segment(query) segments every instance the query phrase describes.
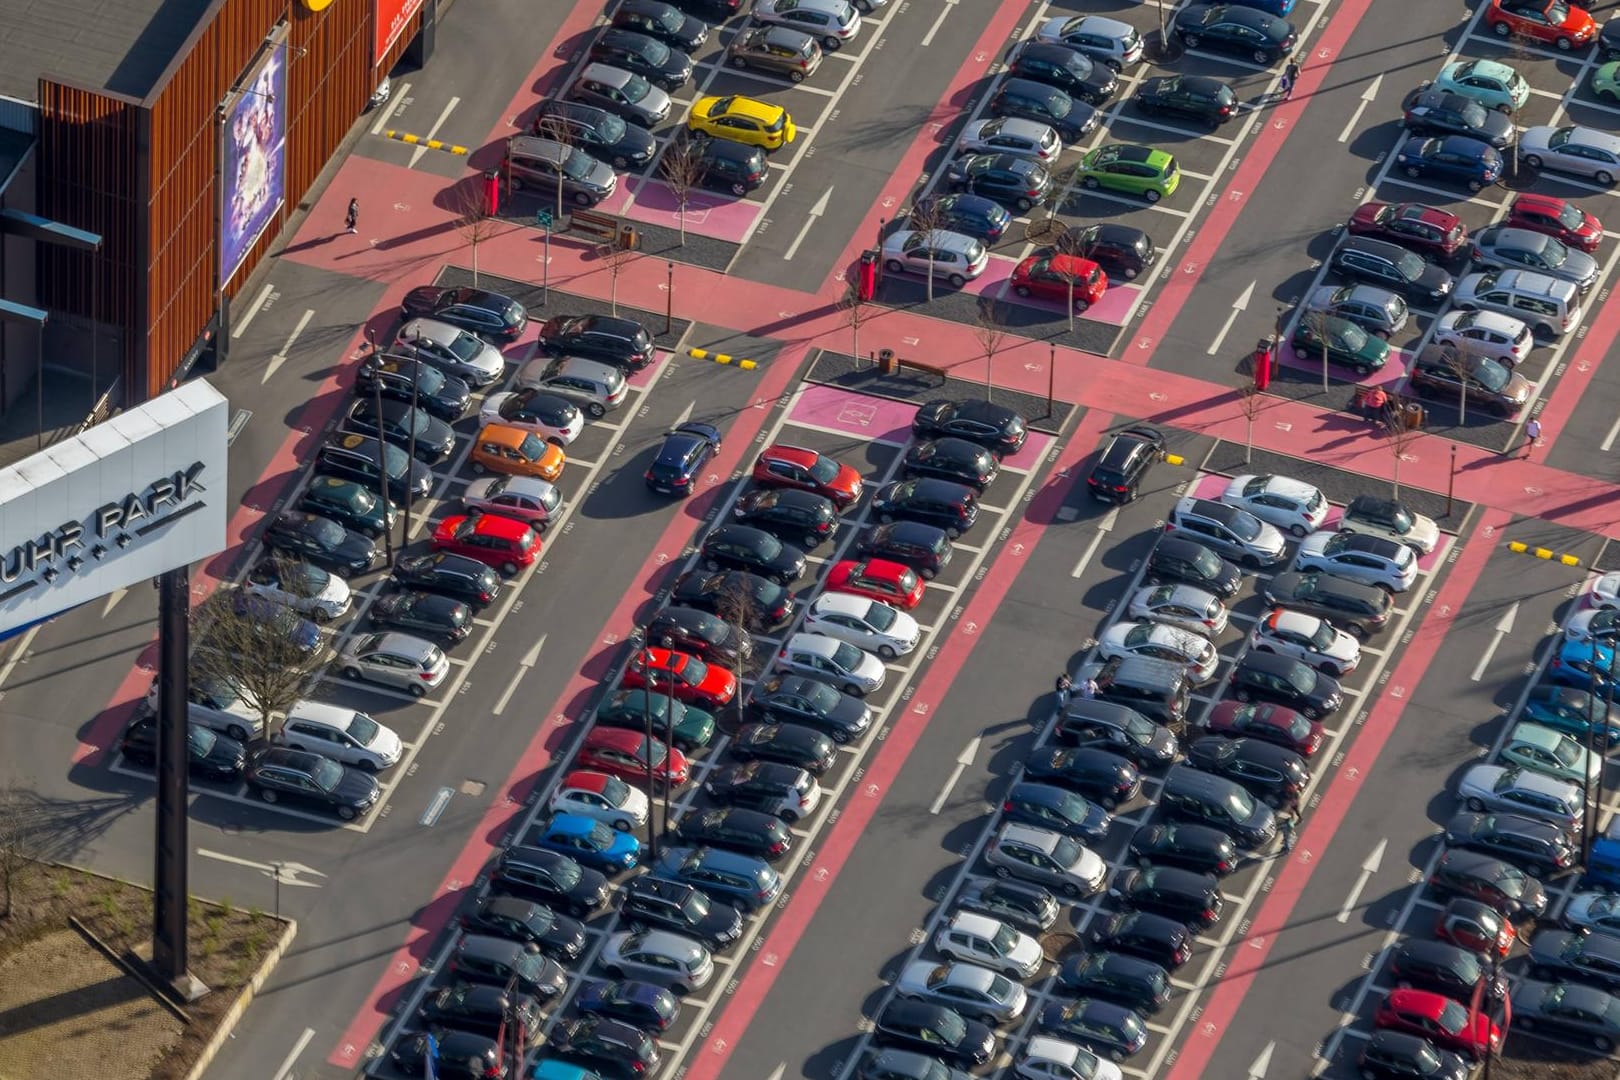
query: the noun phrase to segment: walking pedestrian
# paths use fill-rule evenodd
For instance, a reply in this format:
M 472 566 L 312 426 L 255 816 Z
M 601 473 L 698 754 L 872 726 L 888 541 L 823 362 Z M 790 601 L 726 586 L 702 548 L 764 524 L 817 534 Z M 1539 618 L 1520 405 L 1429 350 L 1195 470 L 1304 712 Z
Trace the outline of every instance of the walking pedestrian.
M 1065 710 L 1070 699 L 1073 683 L 1071 677 L 1064 671 L 1056 678 L 1055 689 L 1059 711 Z
M 1290 810 L 1280 817 L 1278 829 L 1281 842 L 1281 853 L 1286 855 L 1293 850 L 1297 838 L 1298 824 L 1298 812 Z
M 1281 81 L 1282 96 L 1284 101 L 1290 100 L 1301 71 L 1300 67 L 1297 61 L 1291 59 L 1285 67 Z
M 346 213 L 346 224 L 347 232 L 354 235 L 357 231 L 359 211 L 358 198 L 351 198 Z
M 1525 457 L 1528 457 L 1532 449 L 1540 438 L 1542 433 L 1542 426 L 1538 418 L 1533 418 L 1526 423 L 1525 434 Z

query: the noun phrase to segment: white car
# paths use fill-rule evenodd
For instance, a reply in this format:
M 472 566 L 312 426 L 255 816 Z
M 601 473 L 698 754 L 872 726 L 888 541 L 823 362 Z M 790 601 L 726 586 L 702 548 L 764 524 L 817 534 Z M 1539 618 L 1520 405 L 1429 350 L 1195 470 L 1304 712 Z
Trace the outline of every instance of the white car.
M 1049 126 L 1029 119 L 1009 117 L 974 121 L 965 126 L 955 145 L 955 154 L 1003 153 L 1033 160 L 1043 165 L 1049 165 L 1057 160 L 1062 153 L 1063 145 L 1057 133 Z
M 935 933 L 934 944 L 936 951 L 951 958 L 976 963 L 1022 980 L 1032 977 L 1044 962 L 1044 952 L 1034 938 L 988 916 L 967 912 L 959 912 Z
M 917 645 L 920 638 L 920 627 L 912 616 L 884 602 L 847 593 L 826 593 L 818 598 L 807 613 L 804 630 L 845 642 L 889 660 L 910 653 Z
M 1599 640 L 1612 646 L 1620 640 L 1620 609 L 1610 608 L 1596 608 L 1580 611 L 1571 616 L 1564 628 L 1565 640 L 1581 642 Z
M 1320 490 L 1311 485 L 1288 477 L 1272 475 L 1240 475 L 1233 478 L 1219 498 L 1220 502 L 1246 510 L 1261 520 L 1287 532 L 1298 538 L 1320 528 L 1328 513 L 1328 503 Z
M 402 756 L 402 741 L 394 731 L 361 711 L 320 702 L 303 700 L 295 703 L 272 741 L 292 749 L 322 754 L 346 765 L 353 765 L 365 771 L 374 772 L 396 765 Z
M 542 530 L 560 511 L 561 493 L 555 485 L 537 477 L 513 475 L 504 475 L 473 480 L 463 492 L 461 499 L 464 509 L 494 514 L 523 521 Z
M 842 0 L 755 0 L 750 14 L 755 23 L 780 25 L 805 33 L 817 39 L 825 50 L 834 51 L 855 38 L 861 24 L 861 18 L 854 6 Z
M 642 789 L 635 787 L 612 775 L 588 770 L 578 770 L 567 775 L 549 799 L 549 808 L 554 813 L 570 813 L 590 817 L 621 831 L 637 831 L 647 823 L 649 810 L 648 797 Z
M 319 623 L 329 622 L 346 614 L 352 606 L 352 592 L 346 581 L 336 575 L 307 563 L 292 559 L 280 559 L 272 557 L 261 561 L 242 583 L 243 590 L 249 594 L 289 608 Z
M 189 681 L 188 722 L 220 732 L 244 743 L 263 734 L 263 722 L 260 714 L 242 699 L 239 689 L 228 680 L 204 675 L 193 670 Z M 144 703 L 155 711 L 159 704 L 159 678 L 154 676 Z
M 1577 125 L 1555 127 L 1543 125 L 1526 128 L 1518 135 L 1517 152 L 1521 160 L 1533 170 L 1547 169 L 1589 178 L 1604 186 L 1613 185 L 1620 176 L 1620 135 Z
M 899 996 L 948 1007 L 969 1018 L 981 1020 L 993 1027 L 1018 1019 L 1026 1008 L 1028 996 L 1024 987 L 1000 974 L 974 964 L 958 962 L 940 964 L 930 960 L 918 960 L 906 965 L 894 987 Z
M 800 632 L 793 635 L 783 646 L 774 663 L 774 670 L 808 675 L 831 682 L 844 692 L 853 696 L 860 697 L 880 689 L 885 683 L 886 669 L 878 658 L 847 642 L 820 634 Z
M 1107 628 L 1098 644 L 1099 653 L 1105 659 L 1130 655 L 1146 656 L 1187 665 L 1189 675 L 1195 683 L 1202 685 L 1212 680 L 1219 665 L 1219 655 L 1213 643 L 1201 634 L 1162 622 L 1148 621 L 1119 621 Z
M 1565 828 L 1579 830 L 1584 819 L 1582 792 L 1578 786 L 1518 767 L 1482 764 L 1469 767 L 1459 780 L 1458 795 L 1470 811 L 1478 813 L 1493 812 L 1514 813 L 1551 821 Z
M 715 972 L 713 957 L 704 945 L 674 932 L 655 930 L 616 932 L 607 941 L 599 958 L 600 965 L 609 976 L 616 979 L 631 978 L 667 987 L 675 994 L 684 995 L 708 985 Z
M 944 279 L 954 288 L 961 288 L 969 281 L 978 278 L 988 266 L 988 249 L 977 239 L 944 229 L 926 230 L 897 230 L 884 239 L 882 252 L 885 271 L 893 273 L 907 272 Z
M 559 446 L 570 445 L 583 432 L 584 418 L 580 407 L 565 398 L 538 390 L 523 389 L 488 395 L 480 411 L 481 425 L 502 424 L 532 432 Z
M 1334 627 L 1326 619 L 1278 607 L 1258 621 L 1251 636 L 1252 647 L 1258 651 L 1274 653 L 1296 659 L 1337 678 L 1354 672 L 1361 658 L 1360 646 L 1355 637 Z
M 1417 578 L 1417 557 L 1409 546 L 1387 538 L 1352 532 L 1324 531 L 1308 535 L 1301 543 L 1294 567 L 1300 571 L 1317 570 L 1326 571 L 1346 579 L 1400 593 L 1408 590 Z
M 1535 346 L 1534 336 L 1527 324 L 1506 314 L 1490 311 L 1462 311 L 1452 310 L 1442 316 L 1436 325 L 1433 341 L 1437 344 L 1458 346 L 1471 355 L 1485 356 L 1511 367 L 1523 362 Z
M 1062 45 L 1077 51 L 1117 72 L 1140 61 L 1144 53 L 1144 43 L 1138 31 L 1127 22 L 1097 15 L 1073 16 L 1062 15 L 1049 18 L 1039 26 L 1036 37 L 1038 41 Z
M 1050 1036 L 1039 1035 L 1029 1039 L 1014 1068 L 1014 1074 L 1022 1080 L 1122 1080 L 1123 1074 L 1119 1066 L 1074 1043 Z
M 1134 620 L 1147 620 L 1181 628 L 1212 638 L 1224 631 L 1230 615 L 1223 603 L 1211 593 L 1184 583 L 1140 587 L 1131 597 L 1127 605 L 1127 615 Z
M 1587 595 L 1588 607 L 1603 610 L 1611 610 L 1620 609 L 1620 572 L 1610 572 L 1601 576 L 1594 581 Z

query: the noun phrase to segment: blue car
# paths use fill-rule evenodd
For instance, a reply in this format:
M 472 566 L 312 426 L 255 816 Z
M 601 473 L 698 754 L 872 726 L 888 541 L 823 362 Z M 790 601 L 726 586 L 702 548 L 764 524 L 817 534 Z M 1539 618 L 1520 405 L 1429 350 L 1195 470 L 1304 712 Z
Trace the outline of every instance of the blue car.
M 558 1061 L 554 1059 L 543 1059 L 536 1062 L 530 1075 L 530 1080 L 603 1080 L 600 1074 L 580 1065 Z
M 710 460 L 719 452 L 722 442 L 721 432 L 711 424 L 688 422 L 667 433 L 657 455 L 645 474 L 644 478 L 649 489 L 657 493 L 684 497 L 692 494 L 698 476 Z
M 1397 156 L 1396 166 L 1408 177 L 1442 180 L 1463 185 L 1473 193 L 1498 182 L 1502 176 L 1503 162 L 1502 154 L 1481 140 L 1459 135 L 1436 137 L 1410 137 L 1401 147 Z
M 600 1015 L 654 1033 L 668 1029 L 679 1014 L 679 1002 L 667 989 L 648 982 L 629 980 L 588 983 L 582 986 L 575 1001 L 579 1013 Z
M 610 874 L 634 868 L 639 861 L 640 841 L 627 832 L 611 828 L 599 820 L 578 814 L 562 813 L 552 816 L 535 845 L 565 855 L 581 864 Z
M 917 213 L 926 216 L 937 213 L 940 229 L 970 236 L 990 245 L 998 241 L 1005 235 L 1013 217 L 1007 209 L 991 199 L 967 192 L 925 198 L 917 203 Z
M 1551 662 L 1547 672 L 1548 680 L 1559 685 L 1594 692 L 1600 696 L 1604 695 L 1609 672 L 1614 671 L 1616 659 L 1613 647 L 1599 642 L 1564 640 Z
M 692 885 L 712 898 L 733 904 L 747 911 L 756 911 L 772 903 L 781 892 L 782 882 L 778 873 L 763 859 L 708 847 L 672 847 L 665 849 L 658 861 L 650 868 L 653 877 Z
M 1538 724 L 1573 735 L 1584 741 L 1591 723 L 1590 718 L 1596 718 L 1601 726 L 1607 726 L 1609 745 L 1620 745 L 1620 722 L 1609 716 L 1606 704 L 1601 697 L 1595 698 L 1585 690 L 1551 684 L 1542 684 L 1534 688 L 1525 703 L 1520 719 Z

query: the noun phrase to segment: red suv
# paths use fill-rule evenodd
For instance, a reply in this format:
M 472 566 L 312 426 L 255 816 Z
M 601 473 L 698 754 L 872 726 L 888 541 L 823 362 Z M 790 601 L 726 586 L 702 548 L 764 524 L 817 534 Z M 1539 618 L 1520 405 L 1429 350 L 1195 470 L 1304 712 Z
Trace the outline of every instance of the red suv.
M 1595 253 L 1603 238 L 1603 225 L 1599 219 L 1564 199 L 1547 195 L 1526 193 L 1516 197 L 1503 224 L 1552 236 L 1567 245 L 1587 253 Z
M 472 558 L 510 575 L 533 564 L 541 552 L 542 544 L 539 535 L 526 523 L 494 514 L 473 514 L 448 517 L 437 526 L 432 537 L 432 548 Z
M 1014 292 L 1023 297 L 1035 296 L 1067 304 L 1072 295 L 1074 311 L 1081 312 L 1101 300 L 1107 285 L 1107 278 L 1098 264 L 1076 255 L 1055 254 L 1029 256 L 1021 261 L 1014 270 L 1011 281 Z
M 1357 208 L 1348 224 L 1350 234 L 1372 237 L 1392 242 L 1420 254 L 1442 261 L 1455 257 L 1466 245 L 1468 237 L 1466 226 L 1456 214 L 1420 203 L 1392 203 L 1370 202 Z
M 1582 8 L 1568 4 L 1561 0 L 1492 0 L 1484 18 L 1490 29 L 1503 38 L 1522 38 L 1553 45 L 1562 52 L 1589 45 L 1597 36 L 1597 26 L 1592 16 Z
M 810 449 L 776 443 L 762 451 L 753 469 L 753 480 L 758 484 L 777 487 L 789 487 L 811 491 L 829 498 L 842 510 L 860 499 L 863 488 L 862 478 L 854 468 Z

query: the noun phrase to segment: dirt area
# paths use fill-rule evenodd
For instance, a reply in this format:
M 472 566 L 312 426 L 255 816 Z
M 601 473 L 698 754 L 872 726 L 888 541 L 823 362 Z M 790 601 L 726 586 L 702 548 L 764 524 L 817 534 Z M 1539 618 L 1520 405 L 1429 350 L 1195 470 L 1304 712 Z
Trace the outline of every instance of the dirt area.
M 1616 1080 L 1620 1075 L 1620 1065 L 1613 1060 L 1585 1055 L 1540 1041 L 1514 1038 L 1510 1033 L 1508 1040 L 1510 1050 L 1492 1065 L 1491 1080 Z
M 150 955 L 151 893 L 147 890 L 68 867 L 34 864 L 13 879 L 12 916 L 0 920 L 0 1080 L 35 1080 L 42 1076 L 94 1076 L 101 1080 L 183 1080 L 266 956 L 283 934 L 285 925 L 266 913 L 193 899 L 188 917 L 191 971 L 213 992 L 183 1008 L 188 1024 L 147 994 L 145 987 L 87 942 L 67 921 L 71 914 L 121 957 Z

